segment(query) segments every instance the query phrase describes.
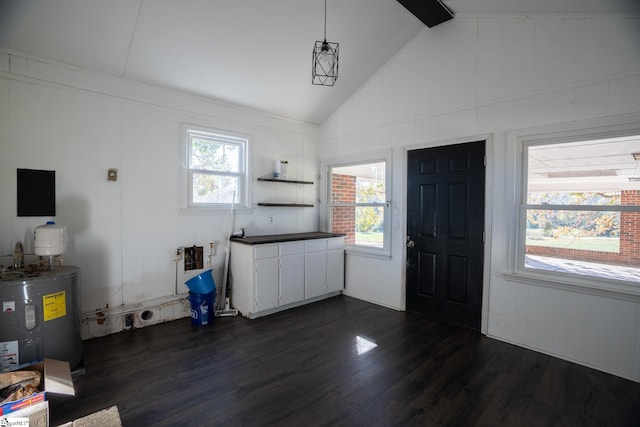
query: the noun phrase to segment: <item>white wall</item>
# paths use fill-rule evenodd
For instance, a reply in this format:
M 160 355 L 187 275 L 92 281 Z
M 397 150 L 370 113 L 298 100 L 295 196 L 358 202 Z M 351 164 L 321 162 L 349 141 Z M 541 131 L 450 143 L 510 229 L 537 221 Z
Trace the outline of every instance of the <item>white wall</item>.
M 253 202 L 277 199 L 313 203 L 318 200 L 318 185 L 290 186 L 255 182 L 255 178 L 272 173 L 274 158 L 290 160 L 289 177 L 316 182 L 318 176 L 317 145 L 319 130 L 317 126 L 279 118 L 259 112 L 160 88 L 0 50 L 0 235 L 0 264 L 9 265 L 15 242 L 22 241 L 28 254 L 33 252 L 32 229 L 50 219 L 67 226 L 70 239 L 69 248 L 64 257 L 65 264 L 81 266 L 81 307 L 86 319 L 106 315 L 106 323 L 84 321 L 83 336 L 95 336 L 122 330 L 122 313 L 152 308 L 155 322 L 189 315 L 183 292 L 187 291 L 184 281 L 193 275 L 182 271 L 176 276 L 175 252 L 178 247 L 197 245 L 205 247 L 205 261 L 209 253 L 209 242 L 216 242 L 218 246 L 212 261 L 216 281 L 220 289 L 226 241 L 230 226 L 228 210 L 218 214 L 202 214 L 181 210 L 183 149 L 182 124 L 187 123 L 250 135 L 253 149 L 252 164 Z M 56 170 L 57 184 L 57 214 L 55 218 L 28 218 L 16 216 L 16 168 Z M 236 215 L 236 228 L 245 227 L 248 234 L 314 231 L 318 229 L 318 208 L 255 208 Z M 119 168 L 118 182 L 107 182 L 107 168 Z M 270 214 L 275 222 L 267 222 Z M 179 295 L 175 297 L 176 282 Z
M 640 306 L 637 297 L 615 298 L 506 280 L 503 274 L 509 271 L 509 226 L 515 213 L 510 209 L 515 178 L 514 156 L 506 156 L 512 142 L 507 136 L 511 130 L 572 124 L 582 127 L 603 119 L 640 113 L 640 16 L 458 16 L 453 20 L 431 29 L 426 28 L 410 42 L 322 125 L 321 159 L 392 146 L 394 159 L 393 180 L 394 216 L 392 230 L 392 259 L 383 261 L 348 255 L 346 293 L 360 298 L 404 310 L 404 240 L 406 236 L 405 163 L 407 149 L 473 141 L 484 138 L 488 139 L 487 198 L 487 241 L 483 331 L 491 336 L 640 381 Z

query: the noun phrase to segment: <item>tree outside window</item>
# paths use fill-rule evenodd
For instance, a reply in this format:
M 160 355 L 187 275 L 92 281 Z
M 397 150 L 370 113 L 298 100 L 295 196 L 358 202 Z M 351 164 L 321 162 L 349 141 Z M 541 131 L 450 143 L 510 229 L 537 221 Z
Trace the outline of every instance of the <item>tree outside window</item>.
M 387 214 L 386 165 L 385 161 L 370 162 L 331 167 L 329 173 L 331 186 L 330 203 L 332 232 L 346 234 L 345 243 L 347 245 L 381 249 L 385 247 L 385 219 Z
M 246 196 L 245 186 L 246 180 L 246 153 L 248 141 L 247 139 L 229 135 L 223 135 L 201 130 L 187 129 L 186 133 L 188 156 L 188 201 L 190 206 L 213 207 L 227 205 L 234 203 L 241 205 L 245 204 Z

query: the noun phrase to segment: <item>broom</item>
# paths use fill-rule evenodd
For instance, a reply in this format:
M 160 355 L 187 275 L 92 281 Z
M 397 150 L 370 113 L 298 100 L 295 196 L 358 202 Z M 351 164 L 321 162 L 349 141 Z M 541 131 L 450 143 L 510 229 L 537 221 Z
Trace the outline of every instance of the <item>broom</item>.
M 230 298 L 227 294 L 227 287 L 229 267 L 230 251 L 230 239 L 232 235 L 235 224 L 235 212 L 234 214 L 235 198 L 236 193 L 234 190 L 231 208 L 231 220 L 230 218 L 231 226 L 228 234 L 226 248 L 224 270 L 223 269 L 221 300 L 215 313 L 215 316 L 219 317 L 230 316 L 238 316 L 238 310 L 231 308 L 230 302 Z

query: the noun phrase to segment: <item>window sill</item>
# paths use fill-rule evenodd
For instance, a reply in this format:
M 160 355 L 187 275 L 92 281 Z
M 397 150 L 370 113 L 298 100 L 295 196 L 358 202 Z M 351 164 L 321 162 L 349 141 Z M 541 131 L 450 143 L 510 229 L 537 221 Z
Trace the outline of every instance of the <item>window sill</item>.
M 211 215 L 217 215 L 230 214 L 231 210 L 230 206 L 225 207 L 216 208 L 208 207 L 196 207 L 180 208 L 179 213 L 186 216 Z M 236 214 L 245 214 L 252 213 L 253 209 L 244 207 L 234 207 L 233 211 Z
M 515 282 L 531 285 L 551 288 L 568 291 L 611 298 L 622 299 L 626 301 L 635 301 L 640 302 L 640 286 L 635 286 L 626 282 L 602 278 L 595 280 L 589 276 L 581 277 L 577 277 L 571 274 L 555 273 L 552 274 L 540 272 L 526 271 L 518 271 L 514 272 L 504 272 L 502 275 L 504 279 Z
M 387 253 L 383 252 L 374 252 L 364 249 L 355 248 L 351 247 L 345 247 L 345 252 L 347 255 L 354 256 L 372 258 L 386 260 L 391 260 L 391 255 Z

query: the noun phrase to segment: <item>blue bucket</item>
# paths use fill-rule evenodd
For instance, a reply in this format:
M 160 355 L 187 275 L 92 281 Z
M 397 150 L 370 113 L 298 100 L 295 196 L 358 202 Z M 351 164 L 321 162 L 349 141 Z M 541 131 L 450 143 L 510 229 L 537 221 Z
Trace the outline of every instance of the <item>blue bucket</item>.
M 189 292 L 189 296 L 191 317 L 191 325 L 197 327 L 205 326 L 211 324 L 215 318 L 215 308 L 214 304 L 215 298 L 215 293 L 212 292 L 205 294 Z
M 188 287 L 190 292 L 194 293 L 205 294 L 215 292 L 216 288 L 212 272 L 214 271 L 210 269 L 192 278 L 185 282 L 186 286 Z

